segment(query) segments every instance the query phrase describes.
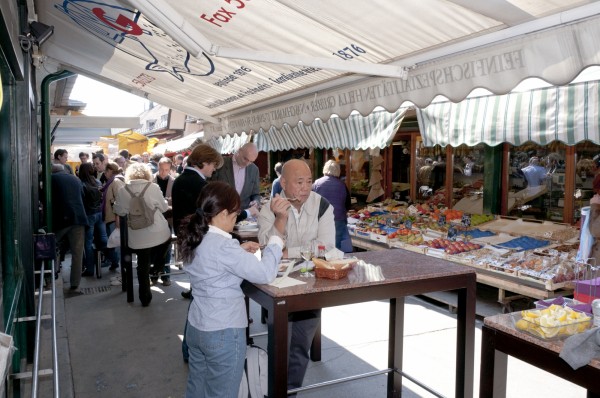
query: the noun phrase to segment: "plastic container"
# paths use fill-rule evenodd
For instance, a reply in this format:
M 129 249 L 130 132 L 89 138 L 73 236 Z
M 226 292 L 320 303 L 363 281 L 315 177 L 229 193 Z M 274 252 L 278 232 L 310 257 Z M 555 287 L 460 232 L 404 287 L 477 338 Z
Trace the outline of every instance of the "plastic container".
M 542 310 L 528 310 L 511 313 L 511 315 L 515 328 L 520 331 L 531 335 L 546 341 L 554 341 L 584 332 L 592 327 L 592 318 L 587 314 L 564 307 L 556 306 L 566 311 L 566 319 L 560 320 L 556 317 L 542 314 Z
M 596 299 L 591 302 L 593 317 L 593 325 L 596 326 L 600 327 L 600 299 Z

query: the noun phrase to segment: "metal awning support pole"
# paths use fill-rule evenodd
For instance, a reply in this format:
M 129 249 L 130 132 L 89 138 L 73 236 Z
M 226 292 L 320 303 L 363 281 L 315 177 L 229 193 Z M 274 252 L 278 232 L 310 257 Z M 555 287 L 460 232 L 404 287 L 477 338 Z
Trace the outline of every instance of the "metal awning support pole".
M 42 139 L 41 152 L 45 220 L 47 232 L 53 232 L 52 215 L 51 209 L 52 205 L 51 196 L 51 166 L 49 157 L 51 144 L 50 115 L 49 87 L 50 83 L 76 75 L 68 71 L 62 71 L 57 73 L 46 76 L 43 80 L 41 86 L 41 135 Z M 53 377 L 54 397 L 59 397 L 59 377 L 57 343 L 56 316 L 56 307 L 55 266 L 55 260 L 43 260 L 40 276 L 40 285 L 38 301 L 38 314 L 36 322 L 36 330 L 32 393 L 32 397 L 36 397 L 38 388 L 39 353 L 41 316 L 43 297 L 43 285 L 45 264 L 49 262 L 51 271 L 52 289 L 51 309 L 52 323 L 52 344 L 53 366 Z
M 49 156 L 51 144 L 50 117 L 49 84 L 53 82 L 67 78 L 76 75 L 68 71 L 62 71 L 46 76 L 41 83 L 41 139 L 42 143 L 41 148 L 41 154 L 44 202 L 45 221 L 47 228 L 47 232 L 54 232 L 52 226 L 52 218 L 50 210 L 51 208 L 51 165 Z

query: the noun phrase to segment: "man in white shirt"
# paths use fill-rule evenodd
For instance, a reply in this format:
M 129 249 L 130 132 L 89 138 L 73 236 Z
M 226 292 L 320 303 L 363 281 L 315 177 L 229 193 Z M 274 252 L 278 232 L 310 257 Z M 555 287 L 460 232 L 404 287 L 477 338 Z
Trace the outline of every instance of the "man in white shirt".
M 259 243 L 266 244 L 271 236 L 282 236 L 286 238 L 286 247 L 282 257 L 293 258 L 300 258 L 300 249 L 305 242 L 316 240 L 330 249 L 335 247 L 335 226 L 333 208 L 328 202 L 317 193 L 312 191 L 312 172 L 304 160 L 294 159 L 286 162 L 283 167 L 281 178 L 282 194 L 272 198 L 269 204 L 263 207 L 259 216 Z M 288 372 L 288 389 L 301 387 L 308 363 L 310 346 L 320 321 L 321 310 L 312 310 L 292 313 L 289 318 L 292 332 L 289 355 Z

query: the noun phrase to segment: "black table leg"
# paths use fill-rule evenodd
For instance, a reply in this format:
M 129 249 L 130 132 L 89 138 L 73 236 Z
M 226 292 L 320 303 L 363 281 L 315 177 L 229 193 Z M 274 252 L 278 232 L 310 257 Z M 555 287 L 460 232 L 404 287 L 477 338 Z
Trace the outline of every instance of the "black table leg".
M 456 373 L 455 396 L 464 396 L 469 397 L 473 396 L 474 355 L 475 321 L 476 285 L 475 277 L 473 277 L 466 288 L 457 290 L 458 295 L 457 299 L 457 312 Z
M 288 350 L 288 313 L 285 300 L 275 301 L 273 310 L 269 309 L 271 315 L 267 319 L 268 330 L 269 380 L 268 397 L 287 397 Z
M 388 398 L 400 397 L 402 393 L 402 373 L 404 320 L 404 297 L 390 299 L 389 320 L 389 333 L 388 356 L 388 368 L 395 370 L 388 373 L 387 394 Z
M 310 359 L 314 362 L 322 361 L 321 360 L 321 324 L 320 322 L 317 328 L 311 345 L 310 352 Z

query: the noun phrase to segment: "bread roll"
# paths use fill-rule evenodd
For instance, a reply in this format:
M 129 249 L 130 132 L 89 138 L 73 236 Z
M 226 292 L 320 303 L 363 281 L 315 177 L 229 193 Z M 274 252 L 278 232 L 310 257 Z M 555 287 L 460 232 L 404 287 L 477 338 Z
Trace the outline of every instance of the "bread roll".
M 313 258 L 312 260 L 315 265 L 315 267 L 319 268 L 334 269 L 345 269 L 349 267 L 354 263 L 358 261 L 358 260 L 354 258 L 340 259 L 328 261 L 318 258 Z
M 329 261 L 330 264 L 334 266 L 341 265 L 341 266 L 350 265 L 358 261 L 356 258 L 348 258 L 344 259 L 338 259 Z
M 327 261 L 319 258 L 313 257 L 312 260 L 315 265 L 315 267 L 319 268 L 334 269 L 336 268 Z

